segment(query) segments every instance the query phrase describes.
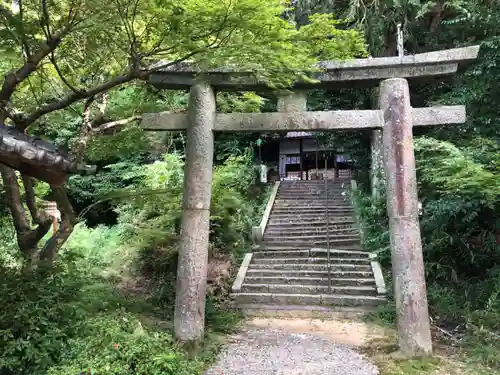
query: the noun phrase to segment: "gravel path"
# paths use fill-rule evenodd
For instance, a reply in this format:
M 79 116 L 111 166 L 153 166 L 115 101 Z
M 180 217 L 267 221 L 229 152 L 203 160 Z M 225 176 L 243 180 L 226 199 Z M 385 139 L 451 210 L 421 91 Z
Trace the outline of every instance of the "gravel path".
M 348 346 L 336 344 L 324 338 L 309 334 L 293 333 L 278 329 L 270 328 L 257 328 L 247 327 L 238 334 L 232 337 L 231 343 L 223 352 L 214 366 L 205 373 L 205 375 L 379 375 L 377 368 Z

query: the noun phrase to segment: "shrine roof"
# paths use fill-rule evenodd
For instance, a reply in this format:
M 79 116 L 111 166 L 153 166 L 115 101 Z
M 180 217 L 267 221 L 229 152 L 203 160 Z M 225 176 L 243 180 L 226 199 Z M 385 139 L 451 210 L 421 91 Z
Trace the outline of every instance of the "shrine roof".
M 5 126 L 0 123 L 0 163 L 18 170 L 23 173 L 54 185 L 58 185 L 65 182 L 69 174 L 80 173 L 91 173 L 95 170 L 95 166 L 89 166 L 78 163 L 72 160 L 66 152 L 52 144 L 37 137 L 27 135 L 12 127 Z

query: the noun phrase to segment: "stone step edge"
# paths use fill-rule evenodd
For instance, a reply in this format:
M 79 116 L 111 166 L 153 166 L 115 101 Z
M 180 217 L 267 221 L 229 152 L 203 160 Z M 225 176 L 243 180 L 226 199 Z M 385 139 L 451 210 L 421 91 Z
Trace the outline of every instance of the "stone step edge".
M 328 301 L 333 299 L 362 300 L 378 301 L 383 302 L 387 300 L 384 296 L 374 296 L 354 295 L 336 294 L 338 293 L 326 294 L 306 294 L 302 293 L 300 294 L 278 293 L 262 293 L 240 292 L 234 292 L 230 294 L 231 298 L 248 296 L 251 297 L 266 297 L 289 298 L 305 298 L 314 300 L 318 299 L 318 305 L 331 305 Z
M 272 212 L 275 212 L 279 210 L 282 211 L 299 210 L 303 212 L 320 211 L 326 211 L 326 206 L 317 205 L 317 206 L 306 205 L 302 206 L 298 206 L 294 205 L 292 206 L 282 206 L 276 205 L 274 206 L 273 207 Z M 328 210 L 353 210 L 355 209 L 351 206 L 353 205 L 349 205 L 345 204 L 347 205 L 332 205 L 328 207 Z
M 374 254 L 369 252 L 354 250 L 330 249 L 331 250 L 320 248 L 303 249 L 291 250 L 284 249 L 276 250 L 267 250 L 259 251 L 261 246 L 257 245 L 252 248 L 253 252 L 259 254 L 281 254 L 279 253 L 288 254 L 303 254 L 309 256 L 313 256 L 317 255 L 322 254 L 326 257 L 329 251 L 331 255 L 341 254 L 346 255 L 357 255 L 364 258 L 373 259 L 377 258 L 377 254 Z
M 337 283 L 351 283 L 353 284 L 361 282 L 362 283 L 373 283 L 375 286 L 375 280 L 373 277 L 367 278 L 344 278 L 332 277 L 329 280 L 328 277 L 300 276 L 289 277 L 285 276 L 251 276 L 248 272 L 245 281 L 257 281 L 286 280 L 309 281 L 322 282 L 326 282 L 331 281 L 333 287 Z M 279 283 L 268 283 L 266 284 L 280 285 L 284 285 Z M 260 283 L 253 283 L 256 284 L 262 284 Z M 339 285 L 342 286 L 348 286 L 346 285 Z M 296 285 L 301 285 L 299 284 L 293 284 Z
M 248 317 L 276 318 L 287 319 L 320 319 L 324 320 L 355 319 L 361 319 L 377 310 L 369 306 L 360 307 L 330 306 L 282 305 L 276 304 L 274 305 L 253 303 L 255 304 L 239 304 L 233 307 Z
M 312 247 L 318 247 L 323 245 L 313 244 L 309 242 L 307 243 L 285 243 L 279 244 L 262 242 L 257 246 L 261 246 L 253 250 L 255 252 L 263 251 L 292 250 L 308 250 Z M 339 250 L 354 251 L 363 251 L 362 247 L 358 244 L 359 245 L 345 245 L 341 244 L 338 246 L 333 246 L 336 244 L 331 243 L 330 246 Z M 326 246 L 325 242 L 324 246 Z
M 291 268 L 295 268 L 297 270 L 302 270 L 306 269 L 313 271 L 320 271 L 324 269 L 326 273 L 328 270 L 328 266 L 326 263 L 322 264 L 314 263 L 281 263 L 277 264 L 269 263 L 253 263 L 247 268 L 254 270 L 268 270 L 272 269 L 279 270 L 291 270 Z M 363 270 L 367 268 L 372 269 L 370 263 L 366 264 L 335 263 L 330 262 L 329 266 L 330 268 L 330 272 L 340 272 L 340 270 L 346 270 L 346 268 L 350 270 L 356 269 L 360 272 L 368 272 Z
M 263 238 L 287 239 L 291 237 L 303 237 L 308 238 L 312 236 L 321 235 L 326 237 L 326 232 L 329 234 L 331 239 L 335 240 L 337 237 L 350 235 L 351 236 L 358 238 L 360 234 L 359 230 L 353 228 L 335 229 L 329 228 L 329 231 L 323 230 L 305 230 L 301 231 L 297 230 L 271 230 L 273 231 L 267 230 L 265 232 Z
M 295 264 L 305 264 L 309 263 L 316 264 L 324 264 L 320 262 L 328 262 L 328 257 L 303 257 L 301 258 L 254 258 L 254 261 L 251 266 L 258 264 L 266 264 L 268 262 L 271 264 L 276 264 L 293 262 L 291 263 Z M 368 265 L 371 260 L 367 257 L 366 259 L 360 258 L 345 258 L 331 257 L 330 264 L 348 264 L 350 263 L 358 265 Z M 255 262 L 258 259 L 258 263 Z
M 377 290 L 376 286 L 336 286 L 332 285 L 331 289 L 334 293 L 328 293 L 328 285 L 315 285 L 293 284 L 276 284 L 272 283 L 268 284 L 255 284 L 243 283 L 242 288 L 246 287 L 249 288 L 267 288 L 267 292 L 261 292 L 263 293 L 276 294 L 270 290 L 274 288 L 290 289 L 299 288 L 310 289 L 317 288 L 325 291 L 320 294 L 326 294 L 331 295 L 340 294 L 352 296 L 360 296 L 364 297 L 365 295 L 361 294 L 357 294 L 347 293 L 350 291 L 361 291 L 369 293 L 372 292 L 376 292 Z M 317 294 L 317 292 L 311 290 L 309 294 Z M 285 292 L 280 292 L 283 294 L 290 294 Z
M 304 223 L 299 222 L 283 223 L 269 223 L 268 222 L 267 227 L 277 227 L 285 225 L 285 226 L 289 225 L 290 226 L 299 226 L 304 225 L 316 227 L 315 226 L 321 227 L 324 226 L 326 227 L 326 222 L 323 220 L 320 221 L 308 221 Z M 348 216 L 345 220 L 341 220 L 331 221 L 328 223 L 329 225 L 350 224 L 354 224 L 358 221 Z
M 317 275 L 322 274 L 326 274 L 325 278 L 327 278 L 327 270 L 323 271 L 309 270 L 311 271 L 301 270 L 278 270 L 268 269 L 264 271 L 258 268 L 251 268 L 253 269 L 248 269 L 246 275 L 249 277 L 262 277 L 260 276 L 252 276 L 250 275 L 265 272 L 271 274 L 276 274 L 282 277 L 287 277 L 286 274 L 292 274 L 290 273 Z M 354 271 L 348 270 L 350 271 L 331 271 L 330 273 L 331 277 L 337 278 L 337 274 L 346 274 L 346 276 L 349 274 L 365 274 L 371 279 L 373 279 L 373 271 Z M 313 278 L 317 276 L 298 276 L 299 277 L 303 277 L 307 278 L 311 277 Z M 288 276 L 290 278 L 298 277 L 296 276 Z M 262 276 L 265 277 L 274 277 L 272 276 Z M 339 280 L 343 278 L 338 277 Z

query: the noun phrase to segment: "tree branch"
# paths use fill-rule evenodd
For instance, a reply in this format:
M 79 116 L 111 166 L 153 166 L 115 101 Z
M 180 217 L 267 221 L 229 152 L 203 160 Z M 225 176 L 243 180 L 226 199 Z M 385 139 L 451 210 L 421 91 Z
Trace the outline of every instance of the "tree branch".
M 93 134 L 95 135 L 102 134 L 111 129 L 124 126 L 136 121 L 140 121 L 143 117 L 141 115 L 137 115 L 135 116 L 131 116 L 131 117 L 119 120 L 108 122 L 99 126 L 99 127 L 93 129 Z
M 16 232 L 23 233 L 30 231 L 31 229 L 22 201 L 20 192 L 20 188 L 15 171 L 7 166 L 0 164 L 0 173 L 2 177 L 2 180 L 7 197 L 7 202 L 13 219 Z
M 20 37 L 13 32 L 9 30 L 8 31 L 14 38 L 18 39 L 18 41 L 21 45 L 23 50 L 26 52 L 26 56 L 30 56 L 30 49 L 25 37 L 24 31 L 23 18 L 24 11 L 23 9 L 23 5 L 21 1 L 19 1 L 19 14 L 20 22 L 17 22 L 16 17 L 9 9 L 0 4 L 0 15 L 2 15 L 10 25 L 17 29 L 16 24 L 19 24 L 19 30 L 15 30 L 20 33 Z
M 54 51 L 52 51 L 49 58 L 56 71 L 57 74 L 63 83 L 72 91 L 77 93 L 81 91 L 72 85 L 69 82 L 64 76 L 58 64 L 57 63 Z
M 16 232 L 17 242 L 25 260 L 29 263 L 33 262 L 37 253 L 37 243 L 43 238 L 50 228 L 51 222 L 49 216 L 38 216 L 39 220 L 38 226 L 34 229 L 31 228 L 23 204 L 21 197 L 20 188 L 15 171 L 7 166 L 0 164 L 0 171 L 5 190 L 7 194 L 9 207 L 13 219 Z
M 42 220 L 41 219 L 38 214 L 38 210 L 36 204 L 36 197 L 34 192 L 33 183 L 33 178 L 29 176 L 22 174 L 22 179 L 24 187 L 25 193 L 25 199 L 29 210 L 32 217 L 32 221 L 35 223 L 40 224 Z
M 133 80 L 140 77 L 139 73 L 129 72 L 129 74 L 117 76 L 107 81 L 88 90 L 71 93 L 59 101 L 51 103 L 47 103 L 39 107 L 32 113 L 24 119 L 20 125 L 21 130 L 25 130 L 30 125 L 43 116 L 57 110 L 63 109 L 78 101 L 95 96 L 103 92 L 105 92 L 115 87 Z
M 39 107 L 32 113 L 21 120 L 16 122 L 18 129 L 24 130 L 40 118 L 47 114 L 67 107 L 76 102 L 87 98 L 94 97 L 101 93 L 106 92 L 118 86 L 136 79 L 145 80 L 153 73 L 159 70 L 164 69 L 182 62 L 202 52 L 205 49 L 200 49 L 188 54 L 181 58 L 173 61 L 143 70 L 130 70 L 125 74 L 114 77 L 105 82 L 90 89 L 70 93 L 59 101 L 51 103 L 46 103 Z
M 68 24 L 65 28 L 53 34 L 53 37 L 42 44 L 36 52 L 28 57 L 24 65 L 16 71 L 10 73 L 6 76 L 0 91 L 0 102 L 5 102 L 9 100 L 15 91 L 18 85 L 21 83 L 35 71 L 42 60 L 58 47 L 61 42 L 63 37 L 69 33 L 73 26 Z
M 78 143 L 74 152 L 75 161 L 79 163 L 82 159 L 87 146 L 88 141 L 92 135 L 92 125 L 90 117 L 91 113 L 91 106 L 95 99 L 93 95 L 85 102 L 83 116 L 82 127 L 79 138 Z
M 40 253 L 40 260 L 47 263 L 52 264 L 61 248 L 67 240 L 73 231 L 76 219 L 72 206 L 67 193 L 67 188 L 63 186 L 56 187 L 52 186 L 52 192 L 58 208 L 61 213 L 61 224 L 58 230 L 45 244 Z

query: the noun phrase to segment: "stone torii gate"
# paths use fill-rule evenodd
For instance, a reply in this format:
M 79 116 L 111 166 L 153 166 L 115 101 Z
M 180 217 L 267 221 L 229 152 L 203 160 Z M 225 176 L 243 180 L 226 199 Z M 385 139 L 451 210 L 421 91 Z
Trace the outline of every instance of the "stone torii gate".
M 361 59 L 343 62 L 329 61 L 319 63 L 323 71 L 312 74 L 317 83 L 296 83 L 291 92 L 279 93 L 278 113 L 216 113 L 216 91 L 253 91 L 265 89 L 265 84 L 257 81 L 250 73 L 218 70 L 201 73 L 191 66 L 183 64 L 154 74 L 149 82 L 160 89 L 190 90 L 188 113 L 149 113 L 143 115 L 142 128 L 153 131 L 172 131 L 187 130 L 187 143 L 180 244 L 175 315 L 175 336 L 182 341 L 198 341 L 204 337 L 205 297 L 209 234 L 209 224 L 214 143 L 213 132 L 230 131 L 252 132 L 267 131 L 333 131 L 337 129 L 373 129 L 372 156 L 373 169 L 385 165 L 395 297 L 397 306 L 400 351 L 408 356 L 427 355 L 432 353 L 422 249 L 419 225 L 415 162 L 411 127 L 463 123 L 466 119 L 465 107 L 461 106 L 418 108 L 411 107 L 408 81 L 426 77 L 431 79 L 454 74 L 461 65 L 477 58 L 479 46 L 475 46 L 408 56 Z M 306 90 L 316 88 L 361 87 L 375 87 L 379 85 L 378 109 L 367 110 L 306 112 Z

